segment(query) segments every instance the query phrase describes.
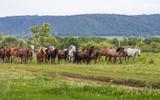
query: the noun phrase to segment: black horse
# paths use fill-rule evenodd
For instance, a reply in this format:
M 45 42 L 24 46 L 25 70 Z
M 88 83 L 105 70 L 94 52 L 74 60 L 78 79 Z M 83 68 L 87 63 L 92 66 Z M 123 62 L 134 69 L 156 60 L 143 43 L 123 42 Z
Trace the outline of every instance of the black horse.
M 48 61 L 51 61 L 51 63 L 55 62 L 55 60 L 58 54 L 58 49 L 56 49 L 48 48 L 47 53 L 48 57 Z

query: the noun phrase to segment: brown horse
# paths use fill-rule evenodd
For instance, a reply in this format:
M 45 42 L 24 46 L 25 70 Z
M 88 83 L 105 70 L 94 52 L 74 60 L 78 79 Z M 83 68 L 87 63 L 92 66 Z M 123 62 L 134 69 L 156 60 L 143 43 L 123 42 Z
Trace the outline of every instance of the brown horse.
M 47 52 L 45 52 L 49 49 L 43 48 L 39 48 L 36 53 L 37 59 L 37 63 L 47 62 Z
M 114 65 L 116 62 L 117 58 L 119 58 L 121 64 L 122 62 L 121 56 L 122 58 L 125 53 L 124 50 L 125 49 L 120 47 L 118 48 L 112 48 L 108 50 L 108 55 L 109 59 L 108 60 L 108 64 L 109 62 L 113 63 L 112 60 L 114 60 Z
M 78 51 L 75 52 L 74 57 L 75 55 L 74 62 L 75 63 L 79 64 L 80 63 L 81 64 L 83 60 L 84 63 L 86 54 L 84 50 L 85 49 Z
M 89 64 L 91 60 L 95 60 L 95 64 L 97 61 L 97 59 L 99 55 L 99 53 L 95 51 L 93 47 L 89 48 L 85 48 L 80 51 L 77 51 L 75 54 L 75 58 L 74 62 L 78 63 L 82 63 L 83 62 Z
M 11 55 L 10 50 L 11 50 L 10 47 L 5 46 L 3 50 L 5 51 L 3 51 L 4 55 L 4 61 L 9 62 L 10 62 Z
M 67 60 L 68 50 L 69 49 L 65 49 L 63 50 L 59 50 L 58 53 L 58 63 L 62 62 L 62 58 L 63 60 Z
M 108 57 L 108 50 L 112 48 L 101 48 L 99 51 L 99 62 L 104 55 L 105 59 L 106 61 Z
M 10 62 L 12 63 L 15 59 L 17 57 L 18 49 L 19 48 L 11 47 L 10 50 L 9 54 L 10 56 Z
M 32 50 L 28 48 L 20 48 L 22 49 L 17 49 L 17 53 L 15 53 L 17 57 L 19 57 L 21 65 L 23 63 L 27 64 L 29 60 L 32 55 Z
M 4 53 L 4 48 L 2 46 L 0 49 L 0 61 L 1 59 L 4 63 L 5 54 Z

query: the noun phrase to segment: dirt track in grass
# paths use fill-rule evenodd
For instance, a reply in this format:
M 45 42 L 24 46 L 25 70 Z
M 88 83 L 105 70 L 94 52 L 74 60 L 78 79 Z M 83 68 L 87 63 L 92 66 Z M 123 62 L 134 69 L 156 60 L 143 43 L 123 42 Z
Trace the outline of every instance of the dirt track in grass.
M 35 74 L 39 73 L 37 72 L 42 72 L 46 75 L 51 77 L 55 77 L 59 76 L 65 78 L 65 79 L 74 80 L 85 80 L 99 82 L 108 83 L 117 85 L 121 85 L 125 86 L 134 87 L 149 88 L 156 89 L 160 89 L 160 83 L 156 82 L 147 82 L 139 80 L 135 80 L 131 79 L 125 80 L 121 79 L 117 80 L 109 77 L 97 76 L 87 76 L 79 74 L 77 74 L 66 72 L 59 72 L 49 71 L 45 71 L 29 68 L 15 67 L 14 69 L 10 69 L 13 71 L 24 72 L 24 71 L 31 72 Z

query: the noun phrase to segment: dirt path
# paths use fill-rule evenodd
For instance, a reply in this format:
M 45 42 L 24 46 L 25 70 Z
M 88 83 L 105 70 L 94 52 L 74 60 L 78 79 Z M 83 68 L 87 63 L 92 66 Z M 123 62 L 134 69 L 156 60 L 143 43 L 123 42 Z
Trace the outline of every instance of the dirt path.
M 15 69 L 19 70 L 32 72 L 35 73 L 42 71 L 42 72 L 51 77 L 61 76 L 62 77 L 66 79 L 77 80 L 85 80 L 98 82 L 109 83 L 117 85 L 120 85 L 132 87 L 138 87 L 147 88 L 160 89 L 160 83 L 153 82 L 151 83 L 152 82 L 147 82 L 139 80 L 135 80 L 131 79 L 125 80 L 119 79 L 121 80 L 116 80 L 112 78 L 108 77 L 96 76 L 97 77 L 93 76 L 86 76 L 78 74 L 71 73 L 65 72 L 61 72 L 45 71 L 35 69 L 27 68 L 15 67 Z

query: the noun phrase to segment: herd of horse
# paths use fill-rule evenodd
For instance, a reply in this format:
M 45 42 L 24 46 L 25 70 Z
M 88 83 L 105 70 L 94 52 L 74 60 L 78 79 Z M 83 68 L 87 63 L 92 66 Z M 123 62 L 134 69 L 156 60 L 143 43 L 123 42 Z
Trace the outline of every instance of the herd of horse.
M 45 63 L 56 63 L 56 60 L 58 63 L 62 63 L 64 60 L 69 62 L 71 63 L 75 63 L 79 64 L 83 63 L 90 64 L 91 61 L 93 61 L 96 63 L 102 60 L 103 57 L 105 57 L 105 60 L 109 62 L 107 63 L 113 63 L 115 64 L 117 62 L 121 63 L 125 60 L 133 63 L 136 61 L 134 60 L 136 56 L 140 56 L 141 50 L 138 48 L 125 48 L 121 47 L 115 48 L 109 47 L 111 48 L 105 48 L 97 49 L 93 47 L 88 47 L 81 49 L 80 50 L 75 47 L 77 46 L 71 45 L 68 48 L 61 50 L 57 48 L 52 47 L 44 48 L 46 47 L 41 47 L 36 50 L 35 51 L 33 47 L 26 48 L 8 47 L 9 46 L 1 47 L 0 50 L 0 61 L 3 62 L 7 62 L 14 63 L 12 62 L 19 63 L 24 63 L 26 64 L 31 62 L 34 57 L 35 56 L 36 56 L 37 62 L 38 64 Z M 132 61 L 129 59 L 132 58 Z

